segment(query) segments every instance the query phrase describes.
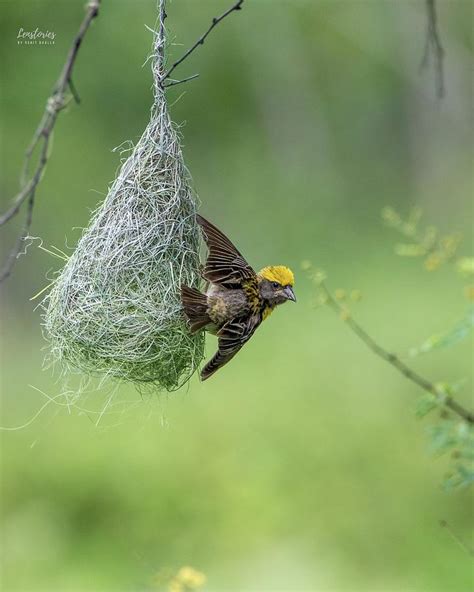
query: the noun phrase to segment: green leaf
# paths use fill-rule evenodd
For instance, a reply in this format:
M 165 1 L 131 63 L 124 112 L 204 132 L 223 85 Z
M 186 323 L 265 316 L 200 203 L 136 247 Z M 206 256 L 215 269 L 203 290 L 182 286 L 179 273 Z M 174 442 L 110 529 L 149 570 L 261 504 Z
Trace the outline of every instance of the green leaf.
M 470 307 L 465 317 L 459 321 L 456 325 L 446 332 L 433 335 L 426 339 L 420 346 L 411 348 L 409 352 L 410 356 L 414 357 L 421 354 L 428 353 L 434 350 L 453 346 L 469 336 L 474 327 L 474 307 Z
M 458 272 L 462 275 L 466 277 L 474 275 L 474 257 L 460 257 L 456 262 L 456 268 Z
M 457 467 L 458 472 L 462 480 L 462 485 L 469 485 L 474 482 L 474 470 L 460 463 Z
M 430 446 L 432 453 L 442 455 L 456 445 L 457 441 L 452 432 L 452 421 L 444 421 L 427 429 L 431 439 Z
M 415 415 L 420 418 L 424 417 L 433 410 L 439 406 L 439 404 L 435 396 L 430 394 L 422 395 L 418 400 L 416 404 L 415 411 Z
M 473 468 L 468 467 L 461 463 L 456 465 L 455 472 L 447 477 L 444 483 L 444 488 L 448 491 L 461 487 L 467 487 L 474 483 L 474 472 Z
M 400 215 L 391 207 L 388 206 L 383 208 L 381 213 L 382 217 L 386 224 L 393 227 L 398 227 L 402 221 Z
M 426 255 L 426 250 L 424 246 L 419 244 L 413 243 L 408 244 L 406 243 L 400 243 L 395 246 L 395 253 L 400 256 L 411 257 L 417 257 Z

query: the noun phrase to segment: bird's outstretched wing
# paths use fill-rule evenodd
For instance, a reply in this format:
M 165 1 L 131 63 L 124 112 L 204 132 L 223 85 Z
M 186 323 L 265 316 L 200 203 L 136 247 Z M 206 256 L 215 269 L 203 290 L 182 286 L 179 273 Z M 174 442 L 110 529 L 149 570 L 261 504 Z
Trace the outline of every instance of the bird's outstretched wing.
M 207 281 L 231 288 L 239 287 L 243 281 L 256 279 L 256 273 L 237 249 L 227 237 L 211 223 L 199 215 L 197 215 L 197 221 L 202 228 L 205 240 L 209 250 L 209 254 L 205 265 L 202 274 Z
M 218 333 L 218 350 L 211 360 L 207 363 L 201 373 L 202 380 L 205 380 L 211 376 L 220 368 L 232 359 L 251 337 L 261 322 L 261 315 L 254 315 L 244 318 L 239 318 L 229 321 L 222 326 Z

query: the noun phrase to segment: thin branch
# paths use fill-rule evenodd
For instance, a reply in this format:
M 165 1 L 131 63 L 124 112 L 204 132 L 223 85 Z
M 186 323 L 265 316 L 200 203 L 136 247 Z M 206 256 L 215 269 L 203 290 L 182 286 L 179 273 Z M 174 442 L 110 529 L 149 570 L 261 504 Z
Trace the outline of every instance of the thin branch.
M 438 98 L 442 98 L 445 94 L 444 73 L 443 61 L 445 52 L 441 43 L 438 24 L 436 4 L 436 0 L 426 0 L 427 21 L 427 25 L 425 45 L 423 56 L 420 66 L 421 69 L 426 68 L 429 63 L 430 55 L 433 54 L 434 59 L 436 82 L 436 91 Z
M 446 529 L 456 543 L 469 555 L 474 558 L 474 550 L 456 533 L 454 531 L 446 520 L 440 520 L 439 523 L 441 527 Z
M 71 78 L 68 83 L 69 83 L 69 88 L 72 95 L 74 99 L 77 104 L 80 104 L 81 100 L 76 88 L 73 82 L 72 78 Z
M 175 80 L 171 79 L 168 83 L 164 85 L 164 88 L 166 88 L 191 81 L 199 77 L 199 73 L 195 74 L 180 80 Z
M 25 161 L 21 178 L 22 188 L 13 200 L 13 204 L 0 218 L 0 226 L 5 224 L 18 214 L 22 206 L 26 201 L 27 209 L 24 224 L 15 244 L 7 257 L 0 274 L 0 282 L 4 281 L 11 273 L 22 247 L 24 240 L 28 235 L 31 227 L 37 186 L 40 182 L 49 158 L 49 149 L 52 135 L 59 112 L 66 106 L 69 100 L 67 94 L 68 88 L 75 100 L 79 103 L 79 97 L 72 81 L 72 74 L 78 52 L 84 37 L 92 22 L 99 13 L 100 0 L 91 0 L 86 7 L 86 14 L 74 39 L 69 51 L 60 75 L 46 104 L 43 115 L 25 155 Z M 28 170 L 34 151 L 42 141 L 40 156 L 35 170 L 28 180 Z
M 181 58 L 174 62 L 161 78 L 161 84 L 163 87 L 164 81 L 168 79 L 175 69 L 181 64 L 196 50 L 198 46 L 203 45 L 206 38 L 216 26 L 230 14 L 233 12 L 241 9 L 244 0 L 238 0 L 237 2 L 220 16 L 213 18 L 211 24 L 205 33 L 197 40 L 195 44 L 186 51 Z M 173 86 L 170 84 L 166 86 Z
M 474 413 L 466 409 L 462 406 L 444 391 L 428 380 L 421 376 L 409 367 L 395 354 L 388 352 L 377 343 L 353 318 L 348 312 L 334 297 L 323 281 L 320 286 L 325 295 L 327 304 L 344 319 L 346 323 L 355 334 L 377 355 L 395 368 L 408 379 L 426 391 L 433 395 L 452 411 L 461 417 L 470 424 L 474 424 Z

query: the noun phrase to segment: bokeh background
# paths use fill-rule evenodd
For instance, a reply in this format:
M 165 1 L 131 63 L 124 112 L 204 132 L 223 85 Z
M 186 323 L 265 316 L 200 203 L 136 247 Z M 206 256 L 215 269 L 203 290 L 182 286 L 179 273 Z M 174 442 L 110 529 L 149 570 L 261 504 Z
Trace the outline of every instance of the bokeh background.
M 136 392 L 132 387 L 91 387 L 80 402 L 83 410 L 50 404 L 30 423 L 42 406 L 66 388 L 49 370 L 42 370 L 44 354 L 40 313 L 31 297 L 44 287 L 59 262 L 32 245 L 2 289 L 2 427 L 24 427 L 1 433 L 2 591 L 82 591 L 166 589 L 168 576 L 187 564 L 207 575 L 207 591 L 463 591 L 472 588 L 472 561 L 438 522 L 445 519 L 462 539 L 469 541 L 472 524 L 472 497 L 465 489 L 446 494 L 441 485 L 448 461 L 431 456 L 425 431 L 430 420 L 419 421 L 413 412 L 419 390 L 371 353 L 328 308 L 313 308 L 314 288 L 299 265 L 306 258 L 327 271 L 331 288 L 361 289 L 363 298 L 353 311 L 364 327 L 388 348 L 403 354 L 431 334 L 449 327 L 464 314 L 468 303 L 450 266 L 428 274 L 419 260 L 396 257 L 392 249 L 398 238 L 381 223 L 380 210 L 388 204 L 405 214 L 415 205 L 423 208 L 426 221 L 445 231 L 465 232 L 461 253 L 470 254 L 472 181 L 472 1 L 438 1 L 440 29 L 446 52 L 446 98 L 436 99 L 433 68 L 418 72 L 425 42 L 426 18 L 424 1 L 246 0 L 243 10 L 230 16 L 179 72 L 182 77 L 198 72 L 201 78 L 168 92 L 174 120 L 182 125 L 184 152 L 206 215 L 230 235 L 255 267 L 281 262 L 295 268 L 298 303 L 279 309 L 231 364 L 203 385 L 195 376 L 188 387 L 170 396 Z M 154 0 L 105 2 L 81 49 L 73 78 L 83 101 L 59 116 L 52 157 L 38 192 L 32 234 L 62 249 L 73 246 L 120 164 L 114 146 L 139 137 L 149 117 L 151 77 L 146 59 L 156 14 Z M 83 0 L 1 0 L 1 200 L 4 208 L 16 191 L 23 155 L 83 14 Z M 230 2 L 226 0 L 173 0 L 169 5 L 170 55 L 178 56 Z M 470 404 L 472 344 L 465 342 L 414 360 L 412 365 L 433 381 L 468 379 L 458 397 Z M 55 31 L 54 46 L 18 46 L 16 38 L 19 28 Z M 1 233 L 4 255 L 21 222 L 19 218 Z M 107 413 L 99 414 L 112 395 Z M 216 343 L 208 338 L 209 354 Z

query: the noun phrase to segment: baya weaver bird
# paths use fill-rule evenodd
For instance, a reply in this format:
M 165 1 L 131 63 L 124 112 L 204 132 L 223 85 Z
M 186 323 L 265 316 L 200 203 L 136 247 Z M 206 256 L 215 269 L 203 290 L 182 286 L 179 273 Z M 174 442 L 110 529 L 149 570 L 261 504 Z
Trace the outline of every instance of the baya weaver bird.
M 202 270 L 202 276 L 207 282 L 206 293 L 185 285 L 181 285 L 181 299 L 191 332 L 205 330 L 218 336 L 218 350 L 201 372 L 201 380 L 206 380 L 225 364 L 230 361 L 251 337 L 261 322 L 269 316 L 275 307 L 289 300 L 296 302 L 296 298 L 293 290 L 294 276 L 291 270 L 284 266 L 269 266 L 256 273 L 229 239 L 211 223 L 197 214 L 197 221 L 201 227 L 209 251 L 207 260 Z

